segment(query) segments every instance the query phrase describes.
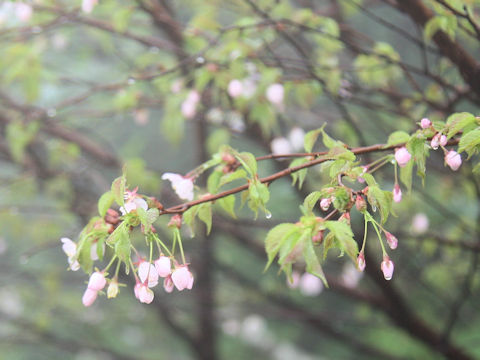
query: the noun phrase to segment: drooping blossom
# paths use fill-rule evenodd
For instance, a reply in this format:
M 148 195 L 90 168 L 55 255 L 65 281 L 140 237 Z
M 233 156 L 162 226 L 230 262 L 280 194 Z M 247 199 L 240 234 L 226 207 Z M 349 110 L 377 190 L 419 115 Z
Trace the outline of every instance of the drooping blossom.
M 243 93 L 243 85 L 242 81 L 238 80 L 239 79 L 234 79 L 229 82 L 227 90 L 228 94 L 233 98 L 235 98 L 240 97 Z
M 169 276 L 165 277 L 163 286 L 165 291 L 168 293 L 171 293 L 173 291 L 174 287 L 174 283 L 173 283 L 171 275 L 167 275 Z
M 432 124 L 432 122 L 427 118 L 423 118 L 420 123 L 420 125 L 422 129 L 426 129 L 430 127 Z
M 363 272 L 364 271 L 366 266 L 365 257 L 363 252 L 364 251 L 360 252 L 357 258 L 357 266 L 359 270 Z
M 390 259 L 388 255 L 385 255 L 381 264 L 381 269 L 384 275 L 385 280 L 391 280 L 393 276 L 394 268 L 394 264 Z
M 288 154 L 292 153 L 292 148 L 290 142 L 284 137 L 277 137 L 272 140 L 270 145 L 272 153 L 272 154 L 277 155 Z
M 148 278 L 148 287 L 153 287 L 157 285 L 158 283 L 158 273 L 154 265 L 146 261 L 141 261 L 138 267 L 138 275 L 142 284 L 146 283 Z
M 180 266 L 173 271 L 171 275 L 172 280 L 177 290 L 181 291 L 185 289 L 192 289 L 193 284 L 194 280 L 192 273 L 189 271 L 187 266 Z
M 445 156 L 445 161 L 450 168 L 454 171 L 458 170 L 462 163 L 462 160 L 460 154 L 453 150 L 450 150 Z
M 162 255 L 154 262 L 158 275 L 161 277 L 166 277 L 171 274 L 171 262 L 170 258 L 163 255 Z
M 411 155 L 406 148 L 407 147 L 402 147 L 398 149 L 396 149 L 395 154 L 395 159 L 400 167 L 403 167 L 407 165 L 411 158 Z
M 115 277 L 110 283 L 107 289 L 107 297 L 110 298 L 115 298 L 117 295 L 119 291 L 118 281 Z
M 95 301 L 98 295 L 98 291 L 87 288 L 84 293 L 83 297 L 82 298 L 82 302 L 85 307 L 88 307 L 92 305 Z
M 82 3 L 82 11 L 86 13 L 90 13 L 92 12 L 94 7 L 98 4 L 98 0 L 83 0 Z
M 324 286 L 322 281 L 316 276 L 309 273 L 305 273 L 301 276 L 300 280 L 299 285 L 300 292 L 305 296 L 316 296 L 320 294 L 323 290 Z
M 185 200 L 192 201 L 194 197 L 193 191 L 194 187 L 192 179 L 183 176 L 179 174 L 171 173 L 165 173 L 161 176 L 163 180 L 169 180 L 171 183 L 174 190 L 180 198 Z
M 392 250 L 396 249 L 398 245 L 398 240 L 394 235 L 387 231 L 385 233 L 387 242 L 389 246 Z
M 400 187 L 398 183 L 397 182 L 394 186 L 393 193 L 393 200 L 398 203 L 401 202 L 402 198 L 402 192 Z
M 270 101 L 272 104 L 277 105 L 281 105 L 283 104 L 284 96 L 284 89 L 283 85 L 278 83 L 274 83 L 269 86 L 266 91 L 266 96 L 269 102 Z
M 70 268 L 72 271 L 76 271 L 80 268 L 80 264 L 79 263 L 76 259 L 76 255 L 77 247 L 76 243 L 71 240 L 71 239 L 64 237 L 60 239 L 63 244 L 62 249 L 64 252 L 68 257 L 68 261 Z
M 323 211 L 327 211 L 328 210 L 330 206 L 332 201 L 331 198 L 322 198 L 320 202 L 320 207 Z
M 98 291 L 102 290 L 105 286 L 106 284 L 106 280 L 104 274 L 100 272 L 97 271 L 91 274 L 87 287 L 87 288 L 93 290 Z
M 142 283 L 138 289 L 138 298 L 142 304 L 143 303 L 149 304 L 152 302 L 154 298 L 154 294 L 152 290 L 145 285 L 143 284 Z
M 293 150 L 296 151 L 303 149 L 304 145 L 304 142 L 305 132 L 302 128 L 298 127 L 293 127 L 290 131 L 288 135 L 288 139 Z

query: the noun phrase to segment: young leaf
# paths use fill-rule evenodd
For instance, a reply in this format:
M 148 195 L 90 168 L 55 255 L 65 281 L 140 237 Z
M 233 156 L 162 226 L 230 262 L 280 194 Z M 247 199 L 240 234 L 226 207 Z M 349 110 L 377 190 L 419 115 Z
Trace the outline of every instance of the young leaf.
M 396 131 L 391 134 L 390 135 L 387 142 L 387 147 L 395 145 L 403 144 L 408 142 L 410 138 L 409 134 L 403 131 Z
M 291 185 L 295 185 L 298 179 L 298 185 L 299 189 L 301 188 L 303 184 L 307 174 L 307 169 L 303 169 L 298 171 L 291 174 L 293 180 Z M 306 158 L 298 158 L 294 160 L 293 160 L 290 165 L 289 167 L 295 167 L 303 164 L 308 162 L 309 160 Z
M 130 258 L 131 250 L 131 244 L 127 227 L 126 226 L 122 226 L 116 229 L 120 229 L 120 230 L 118 234 L 117 240 L 115 243 L 115 253 L 118 257 L 118 258 L 126 263 L 127 263 Z
M 347 223 L 340 221 L 326 221 L 325 224 L 326 228 L 330 230 L 333 234 L 339 245 L 342 252 L 346 252 L 349 257 L 355 262 L 358 255 L 358 246 L 356 242 L 353 238 L 353 234 L 351 228 Z
M 309 131 L 305 136 L 304 139 L 304 147 L 306 152 L 308 153 L 312 152 L 314 145 L 317 140 L 319 135 L 322 131 L 323 127 L 318 129 Z
M 284 241 L 292 234 L 298 230 L 298 226 L 292 223 L 283 223 L 276 226 L 269 231 L 266 237 L 265 242 L 265 249 L 268 257 L 268 261 L 264 271 L 266 271 L 269 267 L 282 246 Z
M 447 120 L 447 129 L 448 127 L 447 138 L 449 139 L 462 130 L 470 125 L 474 125 L 476 121 L 475 117 L 471 114 L 466 112 L 462 112 L 460 113 L 455 113 L 449 116 Z
M 114 199 L 113 193 L 111 191 L 107 191 L 102 195 L 98 201 L 98 210 L 101 217 L 105 216 L 107 211 L 113 203 Z
M 310 235 L 310 237 L 304 237 L 303 251 L 303 255 L 305 260 L 306 266 L 306 271 L 318 277 L 322 280 L 326 287 L 328 287 L 328 284 L 317 256 L 314 249 L 312 240 Z
M 475 153 L 478 149 L 476 149 L 480 143 L 480 128 L 478 128 L 474 130 L 463 134 L 460 140 L 458 150 L 459 153 L 466 151 L 469 156 L 469 157 Z
M 370 186 L 368 192 L 367 198 L 371 206 L 379 209 L 381 217 L 381 223 L 385 223 L 389 215 L 391 210 L 392 198 L 393 196 L 391 192 L 382 190 L 377 186 Z
M 318 191 L 314 191 L 308 195 L 307 196 L 304 201 L 303 205 L 305 209 L 309 212 L 311 212 L 318 201 L 321 197 L 322 196 L 322 192 Z
M 124 175 L 121 176 L 117 178 L 112 182 L 111 191 L 116 202 L 119 206 L 123 206 L 124 204 L 124 198 L 126 182 L 126 179 Z
M 212 215 L 211 202 L 206 202 L 208 203 L 204 203 L 199 206 L 198 215 L 199 219 L 203 222 L 204 222 L 207 228 L 207 235 L 210 233 L 212 224 Z
M 235 209 L 235 195 L 229 195 L 229 196 L 216 200 L 216 203 L 226 212 L 233 218 L 235 219 L 236 218 Z

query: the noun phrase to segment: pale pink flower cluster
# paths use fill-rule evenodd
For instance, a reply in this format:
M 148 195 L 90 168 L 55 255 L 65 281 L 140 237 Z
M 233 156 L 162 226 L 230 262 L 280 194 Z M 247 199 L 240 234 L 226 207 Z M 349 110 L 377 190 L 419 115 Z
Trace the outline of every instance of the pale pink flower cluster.
M 303 129 L 299 127 L 293 127 L 288 134 L 288 138 L 284 137 L 277 137 L 272 140 L 270 145 L 272 153 L 275 155 L 290 154 L 296 151 L 303 150 L 305 133 Z
M 154 298 L 154 293 L 150 288 L 155 287 L 158 283 L 159 277 L 164 278 L 163 287 L 166 292 L 171 293 L 175 287 L 180 291 L 187 289 L 192 289 L 194 280 L 194 278 L 187 265 L 176 265 L 172 272 L 172 266 L 171 259 L 166 256 L 162 255 L 152 264 L 145 261 L 141 261 L 138 267 L 138 272 L 139 280 L 133 289 L 136 297 L 140 302 L 150 304 Z
M 137 209 L 138 208 L 143 208 L 144 210 L 148 210 L 148 205 L 146 201 L 139 195 L 137 193 L 138 188 L 135 188 L 135 189 L 131 191 L 127 190 L 124 195 L 125 201 L 124 206 L 120 207 L 120 212 L 121 210 L 122 215 L 126 215 L 128 213 Z
M 447 145 L 447 138 L 444 134 L 438 133 L 435 135 L 434 135 L 432 139 L 430 144 L 433 150 L 437 150 L 439 146 L 441 146 L 443 147 Z
M 185 177 L 179 174 L 173 173 L 165 173 L 161 176 L 163 180 L 170 180 L 172 187 L 177 194 L 180 198 L 185 200 L 192 201 L 194 197 L 194 186 L 192 178 Z
M 195 117 L 197 109 L 198 104 L 200 100 L 200 96 L 199 92 L 195 90 L 191 90 L 188 94 L 186 99 L 182 102 L 181 107 L 181 112 L 183 116 L 187 119 L 191 119 Z

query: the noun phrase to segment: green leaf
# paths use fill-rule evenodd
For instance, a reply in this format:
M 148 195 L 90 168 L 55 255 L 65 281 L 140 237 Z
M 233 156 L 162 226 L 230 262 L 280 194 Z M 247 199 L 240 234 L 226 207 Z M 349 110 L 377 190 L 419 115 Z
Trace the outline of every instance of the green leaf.
M 305 199 L 303 203 L 304 208 L 309 212 L 311 212 L 318 201 L 322 196 L 322 192 L 320 191 L 315 191 L 311 193 L 305 198 Z
M 124 204 L 124 198 L 126 182 L 126 179 L 124 175 L 121 176 L 117 178 L 112 182 L 111 191 L 116 202 L 119 206 L 123 206 Z
M 220 178 L 224 175 L 222 171 L 220 170 L 215 170 L 208 176 L 207 183 L 207 189 L 209 193 L 213 194 L 217 192 L 220 187 Z
M 298 231 L 298 226 L 292 223 L 283 223 L 276 226 L 269 231 L 266 237 L 265 242 L 265 249 L 268 257 L 268 261 L 264 271 L 268 269 L 285 241 L 290 235 Z
M 455 39 L 455 32 L 457 28 L 457 18 L 453 15 L 438 15 L 433 17 L 425 24 L 424 31 L 424 36 L 426 41 L 431 40 L 433 36 L 438 32 L 436 31 L 442 31 L 448 35 L 451 39 Z
M 236 171 L 224 175 L 220 178 L 219 187 L 219 188 L 226 184 L 227 184 L 234 181 L 238 179 L 246 179 L 247 177 L 245 170 L 241 169 L 237 169 Z
M 115 253 L 118 257 L 121 260 L 126 263 L 127 263 L 130 258 L 131 250 L 131 244 L 129 235 L 128 230 L 126 226 L 121 226 L 123 227 L 119 227 L 116 229 L 120 229 L 115 244 Z
M 304 237 L 303 251 L 303 255 L 305 260 L 306 266 L 306 271 L 318 277 L 322 280 L 326 287 L 328 287 L 328 284 L 317 256 L 314 249 L 312 240 L 310 235 L 310 237 Z
M 78 261 L 85 272 L 89 274 L 92 272 L 93 265 L 93 261 L 91 258 L 91 248 L 93 240 L 94 239 L 90 236 L 86 236 L 79 244 L 79 246 L 77 250 L 77 255 Z
M 301 188 L 303 184 L 307 174 L 308 169 L 306 168 L 295 172 L 291 174 L 293 180 L 292 181 L 292 185 L 295 185 L 298 180 L 298 185 L 299 189 Z M 309 161 L 307 158 L 297 158 L 290 163 L 289 168 L 295 167 L 306 163 Z
M 447 120 L 447 130 L 448 128 L 447 136 L 448 140 L 460 131 L 469 126 L 475 124 L 476 119 L 471 113 L 465 112 L 455 113 L 449 116 Z
M 305 136 L 304 139 L 304 147 L 306 152 L 308 153 L 312 152 L 314 145 L 317 140 L 319 135 L 322 131 L 323 127 L 318 129 L 309 131 Z
M 417 174 L 421 177 L 423 182 L 425 176 L 426 168 L 425 163 L 429 148 L 425 142 L 425 138 L 422 136 L 416 137 L 418 136 L 412 136 L 406 146 L 408 150 L 412 156 L 415 161 L 417 168 Z
M 247 152 L 243 152 L 239 154 L 238 154 L 237 158 L 245 169 L 249 172 L 251 176 L 255 176 L 257 172 L 257 163 L 255 158 L 253 154 Z
M 216 200 L 216 203 L 226 212 L 233 218 L 236 218 L 235 209 L 235 195 L 229 195 L 229 196 Z
M 467 133 L 464 133 L 460 139 L 458 150 L 459 153 L 465 151 L 468 153 L 469 157 L 479 150 L 475 148 L 480 144 L 480 128 L 478 128 L 474 130 Z
M 207 228 L 207 235 L 210 233 L 212 225 L 212 215 L 211 202 L 207 202 L 200 205 L 199 204 L 198 216 L 201 221 L 204 222 Z
M 407 133 L 403 131 L 396 131 L 389 135 L 386 147 L 407 143 L 410 139 L 410 135 Z
M 113 193 L 111 191 L 107 191 L 99 198 L 98 203 L 98 211 L 101 217 L 105 216 L 107 211 L 113 203 L 114 199 Z
M 327 229 L 329 229 L 337 241 L 341 251 L 346 253 L 355 263 L 358 255 L 358 246 L 355 240 L 354 240 L 352 231 L 350 226 L 346 222 L 338 221 L 326 221 L 324 224 Z
M 405 186 L 409 191 L 411 191 L 412 183 L 412 177 L 413 163 L 414 162 L 410 161 L 404 167 L 400 167 L 400 179 Z
M 374 208 L 378 208 L 380 212 L 381 218 L 381 223 L 385 223 L 390 213 L 392 201 L 393 196 L 391 192 L 382 190 L 377 186 L 369 186 L 367 197 L 370 204 Z
M 150 226 L 151 225 L 158 219 L 159 215 L 159 210 L 156 208 L 152 208 L 147 210 L 147 222 Z

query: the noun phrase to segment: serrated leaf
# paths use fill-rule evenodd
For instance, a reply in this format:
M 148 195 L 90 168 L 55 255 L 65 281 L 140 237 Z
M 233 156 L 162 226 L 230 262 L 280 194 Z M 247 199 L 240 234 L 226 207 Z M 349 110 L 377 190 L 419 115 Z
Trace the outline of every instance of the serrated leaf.
M 216 200 L 216 203 L 226 212 L 233 218 L 235 219 L 236 218 L 235 209 L 235 195 L 229 195 L 229 196 Z
M 475 152 L 475 148 L 479 145 L 480 145 L 480 128 L 478 128 L 474 130 L 467 133 L 464 133 L 460 139 L 458 150 L 459 153 L 466 151 L 470 157 Z
M 405 186 L 409 191 L 411 191 L 412 183 L 412 177 L 413 163 L 414 162 L 410 161 L 404 167 L 400 167 L 400 179 Z
M 305 136 L 304 139 L 304 147 L 306 152 L 308 153 L 312 152 L 314 146 L 316 141 L 317 141 L 319 135 L 322 131 L 323 127 L 318 129 L 309 131 Z
M 474 116 L 470 113 L 466 112 L 462 112 L 460 113 L 455 113 L 449 116 L 447 120 L 447 129 L 448 127 L 447 138 L 449 139 L 460 131 L 469 126 L 475 124 L 476 120 Z
M 291 174 L 292 178 L 292 185 L 295 185 L 298 180 L 298 185 L 299 189 L 301 188 L 303 184 L 307 174 L 307 170 L 306 168 L 295 172 Z M 307 158 L 297 158 L 290 163 L 289 168 L 295 167 L 306 163 L 309 161 Z
M 318 201 L 321 197 L 323 192 L 317 191 L 310 193 L 305 199 L 303 203 L 304 208 L 310 212 L 311 212 Z
M 341 221 L 326 221 L 324 224 L 327 229 L 329 229 L 337 241 L 341 251 L 346 253 L 355 263 L 358 255 L 358 246 L 356 242 L 353 237 L 353 233 L 350 226 L 346 223 Z
M 220 187 L 220 178 L 224 175 L 222 171 L 218 170 L 216 170 L 211 173 L 208 177 L 207 182 L 207 189 L 210 194 L 213 194 L 217 192 Z
M 89 236 L 84 238 L 81 242 L 81 247 L 79 243 L 79 247 L 77 251 L 77 258 L 82 268 L 86 273 L 90 274 L 92 271 L 93 265 L 93 261 L 91 258 L 91 249 L 93 238 Z
M 410 139 L 410 135 L 407 133 L 403 131 L 396 131 L 389 135 L 386 147 L 407 143 Z
M 152 208 L 147 210 L 147 220 L 148 224 L 152 224 L 156 221 L 159 216 L 159 210 L 156 208 Z
M 381 217 L 381 223 L 385 223 L 391 211 L 392 197 L 393 196 L 391 192 L 381 190 L 378 186 L 370 186 L 368 192 L 367 197 L 369 202 L 371 206 L 379 209 Z
M 219 187 L 219 188 L 223 186 L 224 185 L 239 179 L 247 178 L 247 175 L 244 169 L 237 169 L 236 171 L 224 175 L 220 178 Z
M 212 225 L 212 213 L 211 204 L 212 203 L 209 202 L 199 205 L 198 216 L 201 221 L 204 222 L 207 228 L 207 235 L 210 233 Z
M 326 287 L 328 287 L 328 284 L 319 261 L 318 257 L 315 252 L 312 241 L 311 236 L 305 238 L 303 249 L 303 255 L 305 260 L 306 266 L 306 271 L 311 274 L 318 277 L 322 280 Z
M 321 131 L 322 135 L 322 139 L 325 146 L 329 149 L 331 149 L 335 147 L 341 146 L 343 144 L 340 142 L 335 140 L 328 135 L 322 128 Z
M 415 136 L 411 138 L 406 147 L 412 156 L 416 164 L 417 168 L 417 175 L 419 175 L 423 181 L 425 177 L 426 165 L 425 166 L 426 158 L 428 153 L 429 147 L 427 146 L 423 137 L 415 137 Z
M 101 217 L 105 217 L 107 210 L 111 207 L 112 203 L 113 205 L 114 197 L 111 191 L 107 191 L 99 198 L 97 206 L 98 206 L 98 211 Z
M 290 235 L 298 230 L 298 226 L 292 223 L 283 223 L 276 226 L 270 230 L 267 234 L 265 241 L 265 249 L 268 257 L 268 261 L 265 267 L 265 271 L 269 268 L 275 257 L 278 253 L 284 242 Z
M 253 154 L 246 152 L 241 152 L 237 157 L 237 158 L 245 169 L 253 178 L 257 172 L 257 163 L 255 158 Z
M 119 231 L 115 245 L 114 250 L 115 248 L 115 253 L 118 257 L 121 260 L 126 263 L 127 263 L 130 258 L 131 250 L 131 244 L 129 236 L 128 230 L 125 226 L 121 226 Z
M 123 206 L 124 204 L 124 198 L 126 182 L 126 179 L 124 175 L 121 176 L 117 178 L 112 182 L 111 191 L 116 202 L 119 206 Z

